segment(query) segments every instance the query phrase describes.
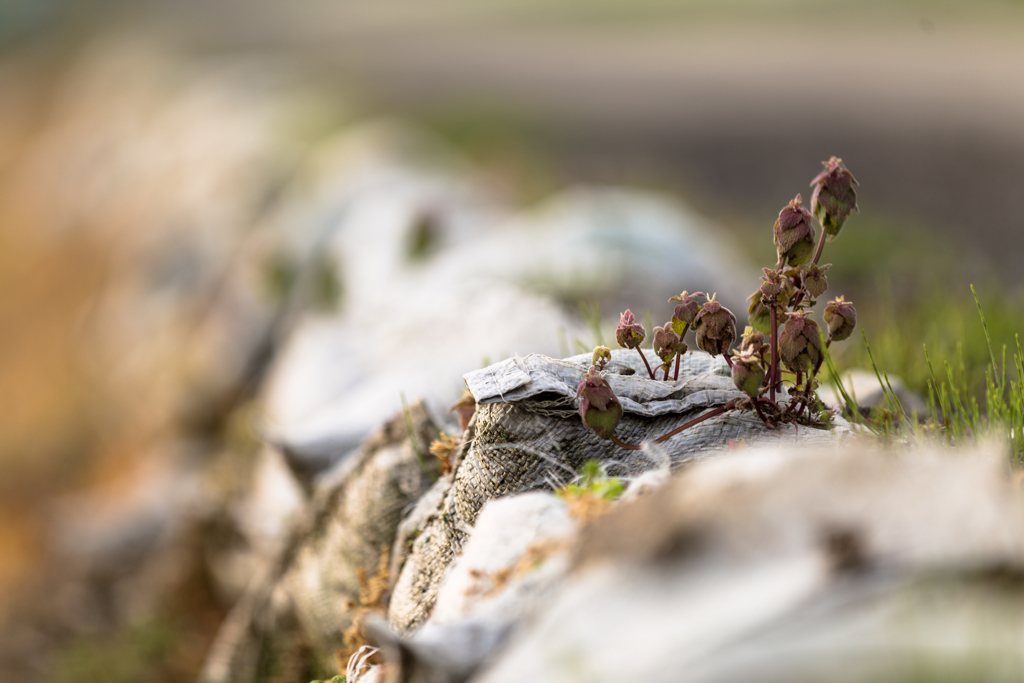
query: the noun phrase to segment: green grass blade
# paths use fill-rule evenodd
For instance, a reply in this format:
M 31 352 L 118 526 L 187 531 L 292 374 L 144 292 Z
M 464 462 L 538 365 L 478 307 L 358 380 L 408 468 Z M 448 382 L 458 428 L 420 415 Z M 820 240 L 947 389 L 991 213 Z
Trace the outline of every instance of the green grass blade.
M 991 363 L 994 373 L 998 368 L 994 352 L 994 348 L 987 323 L 977 293 L 972 283 L 970 288 L 975 301 L 984 332 L 990 356 Z
M 862 423 L 863 419 L 858 406 L 844 387 L 841 377 L 835 366 L 830 353 L 824 340 L 824 335 L 822 335 L 822 351 L 825 364 L 829 374 L 829 381 L 836 389 L 845 404 L 847 410 L 851 417 L 851 421 L 855 423 Z
M 862 329 L 862 335 L 867 353 L 873 369 L 889 408 L 893 411 L 897 410 L 898 401 L 894 401 L 890 395 L 885 382 L 884 382 L 873 357 L 865 332 Z M 902 414 L 902 409 L 899 410 Z

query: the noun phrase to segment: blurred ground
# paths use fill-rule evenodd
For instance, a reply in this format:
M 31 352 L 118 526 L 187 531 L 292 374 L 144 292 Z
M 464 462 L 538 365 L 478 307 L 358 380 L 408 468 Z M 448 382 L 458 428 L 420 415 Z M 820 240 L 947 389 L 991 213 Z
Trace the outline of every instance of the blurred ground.
M 1018 187 L 1024 176 L 1024 5 L 1018 2 L 941 3 L 669 2 L 407 2 L 109 2 L 0 2 L 0 387 L 0 601 L 15 595 L 44 559 L 41 507 L 62 492 L 119 486 L 170 418 L 165 415 L 135 421 L 140 408 L 106 384 L 101 363 L 84 352 L 79 328 L 117 259 L 102 231 L 74 229 L 55 232 L 43 217 L 55 198 L 25 191 L 25 159 L 68 106 L 60 87 L 86 54 L 116 40 L 165 46 L 197 67 L 231 68 L 289 85 L 272 92 L 316 100 L 288 135 L 296 151 L 358 113 L 398 112 L 428 123 L 489 170 L 523 204 L 573 182 L 624 182 L 671 190 L 744 241 L 750 254 L 766 262 L 773 252 L 767 232 L 778 210 L 830 154 L 842 155 L 863 185 L 862 214 L 829 256 L 844 292 L 852 291 L 884 358 L 919 389 L 926 371 L 916 349 L 928 339 L 949 355 L 963 341 L 969 359 L 986 354 L 962 310 L 971 312 L 967 282 L 980 284 L 997 340 L 1011 341 L 1019 320 L 1024 230 Z M 208 636 L 219 615 L 212 598 L 196 610 Z M 894 335 L 909 319 L 921 334 L 910 345 Z M 206 643 L 189 642 L 184 668 L 196 666 Z M 906 293 L 918 303 L 910 319 L 893 301 Z M 173 98 L 179 83 L 149 82 L 151 90 Z M 184 571 L 182 581 L 202 581 L 201 572 Z M 92 163 L 109 163 L 101 149 Z
M 1005 246 L 1019 246 L 1020 220 L 1013 197 L 1013 179 L 1022 174 L 1024 92 L 1014 86 L 1024 62 L 1024 11 L 1018 2 L 920 3 L 701 2 L 579 3 L 564 1 L 553 3 L 490 3 L 484 8 L 467 2 L 302 3 L 285 8 L 275 3 L 204 3 L 201 10 L 187 3 L 132 4 L 131 16 L 151 30 L 202 54 L 241 54 L 281 60 L 324 84 L 356 90 L 369 105 L 421 115 L 484 114 L 519 122 L 559 172 L 574 178 L 643 180 L 681 188 L 714 217 L 738 215 L 769 223 L 781 202 L 820 158 L 840 149 L 872 192 L 870 208 L 893 219 L 939 229 L 959 246 L 979 253 L 1017 283 L 1024 272 Z

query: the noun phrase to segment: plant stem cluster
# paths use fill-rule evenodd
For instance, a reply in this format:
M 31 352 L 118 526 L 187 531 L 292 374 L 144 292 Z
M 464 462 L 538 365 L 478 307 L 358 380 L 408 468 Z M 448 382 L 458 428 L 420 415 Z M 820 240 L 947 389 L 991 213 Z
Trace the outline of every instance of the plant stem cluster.
M 781 210 L 772 230 L 778 258 L 774 268 L 764 268 L 761 286 L 749 297 L 748 323 L 736 349 L 736 316 L 710 295 L 684 292 L 668 300 L 677 302 L 671 320 L 653 330 L 652 349 L 660 364 L 653 366 L 642 348 L 647 332 L 629 309 L 622 313 L 615 336 L 620 347 L 638 350 L 651 381 L 677 381 L 682 356 L 689 351 L 686 336 L 692 329 L 697 347 L 713 356 L 722 355 L 730 367 L 734 384 L 744 395 L 655 439 L 657 444 L 704 420 L 734 409 L 753 410 L 769 429 L 786 422 L 814 422 L 820 409 L 815 378 L 830 343 L 847 339 L 856 327 L 856 309 L 841 296 L 827 303 L 823 313 L 828 335 L 823 333 L 808 311 L 828 289 L 826 273 L 831 264 L 819 265 L 825 242 L 835 239 L 857 206 L 856 181 L 839 159 L 832 157 L 811 183 L 813 190 L 810 209 L 805 208 L 799 194 Z M 577 391 L 583 423 L 603 439 L 608 439 L 626 448 L 640 448 L 619 440 L 614 433 L 622 415 L 622 407 L 603 374 L 611 353 L 605 346 L 594 350 L 593 363 Z

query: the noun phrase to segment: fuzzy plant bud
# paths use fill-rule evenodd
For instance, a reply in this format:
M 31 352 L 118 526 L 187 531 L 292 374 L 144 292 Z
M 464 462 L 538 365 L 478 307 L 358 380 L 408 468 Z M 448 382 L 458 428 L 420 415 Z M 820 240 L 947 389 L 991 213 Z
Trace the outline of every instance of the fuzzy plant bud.
M 823 317 L 829 328 L 829 340 L 834 341 L 842 341 L 850 337 L 855 329 L 857 317 L 856 311 L 852 303 L 845 301 L 844 297 L 840 296 L 828 303 L 823 313 Z
M 759 288 L 747 300 L 751 302 L 748 311 L 748 322 L 749 326 L 756 330 L 765 334 L 770 334 L 771 323 L 770 320 L 770 309 L 763 301 L 763 296 Z
M 611 439 L 623 414 L 622 407 L 606 379 L 599 374 L 592 365 L 578 386 L 577 395 L 579 402 L 579 410 L 583 423 L 601 439 Z
M 819 266 L 811 263 L 804 268 L 803 277 L 803 285 L 811 299 L 816 299 L 824 294 L 828 287 L 825 271 L 832 266 L 829 264 Z
M 664 327 L 657 327 L 654 329 L 653 342 L 653 347 L 655 352 L 664 363 L 668 363 L 673 360 L 677 353 L 685 353 L 686 346 L 681 340 L 679 335 L 673 328 L 671 321 L 666 323 Z
M 780 261 L 794 266 L 808 262 L 813 254 L 815 243 L 812 222 L 812 214 L 802 206 L 802 197 L 798 194 L 789 204 L 781 210 L 774 226 L 774 239 Z
M 694 321 L 697 343 L 698 347 L 714 356 L 727 353 L 732 343 L 736 339 L 735 315 L 712 298 L 702 306 Z
M 816 373 L 823 360 L 820 335 L 818 325 L 808 317 L 806 311 L 800 311 L 788 314 L 779 338 L 779 350 L 781 359 L 787 368 L 794 372 L 801 372 L 809 374 Z
M 669 301 L 679 301 L 674 310 L 673 318 L 671 322 L 674 330 L 680 335 L 684 334 L 687 327 L 692 325 L 697 314 L 700 310 L 701 306 L 696 299 L 699 296 L 705 296 L 702 292 L 697 292 L 693 294 L 684 291 L 678 296 L 672 297 Z
M 825 169 L 814 178 L 811 183 L 813 190 L 811 201 L 811 210 L 824 227 L 829 241 L 836 237 L 852 212 L 858 210 L 856 189 L 857 181 L 838 158 L 834 157 L 823 163 Z
M 752 354 L 756 357 L 763 359 L 767 357 L 770 349 L 766 343 L 764 334 L 751 326 L 746 326 L 740 341 L 740 351 Z
M 592 359 L 592 364 L 603 370 L 606 365 L 611 361 L 611 352 L 609 348 L 604 346 L 596 346 L 593 352 Z
M 752 294 L 747 300 L 751 302 L 748 311 L 748 324 L 756 330 L 769 335 L 771 331 L 769 304 L 773 303 L 780 310 L 786 308 L 794 293 L 794 288 L 790 280 L 777 271 L 764 267 L 761 287 Z M 779 318 L 778 323 L 783 322 Z
M 754 354 L 747 351 L 742 351 L 733 355 L 731 373 L 735 386 L 741 391 L 752 398 L 757 398 L 765 377 L 766 372 L 759 358 Z
M 621 314 L 621 318 L 616 330 L 616 339 L 620 346 L 630 349 L 638 348 L 644 340 L 646 335 L 645 331 L 642 325 L 636 322 L 634 316 L 631 311 L 627 310 Z
M 762 283 L 759 289 L 766 304 L 772 304 L 779 308 L 785 308 L 788 304 L 794 293 L 794 287 L 790 279 L 780 272 L 772 269 L 765 268 L 763 269 Z

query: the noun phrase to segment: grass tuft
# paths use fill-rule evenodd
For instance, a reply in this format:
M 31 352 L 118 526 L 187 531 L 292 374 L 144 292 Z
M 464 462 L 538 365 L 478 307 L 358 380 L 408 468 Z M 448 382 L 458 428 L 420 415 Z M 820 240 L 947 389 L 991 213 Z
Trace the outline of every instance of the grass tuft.
M 865 352 L 886 398 L 888 416 L 877 416 L 867 424 L 876 432 L 892 437 L 890 429 L 896 421 L 901 426 L 900 437 L 931 438 L 935 436 L 948 445 L 961 445 L 992 436 L 1010 442 L 1013 464 L 1024 465 L 1024 352 L 1021 347 L 1019 334 L 1014 334 L 1015 350 L 1009 361 L 1007 345 L 1002 345 L 1001 352 L 997 355 L 988 319 L 973 284 L 971 290 L 983 334 L 985 362 L 978 362 L 979 350 L 976 343 L 965 352 L 965 336 L 955 343 L 955 363 L 943 359 L 944 374 L 937 374 L 928 345 L 922 347 L 927 376 L 924 383 L 927 410 L 922 423 L 906 414 L 889 381 L 888 374 L 880 370 L 864 333 Z M 829 375 L 837 377 L 831 357 L 826 357 Z M 846 391 L 839 391 L 848 407 L 851 403 Z M 1009 370 L 1011 363 L 1016 380 Z

